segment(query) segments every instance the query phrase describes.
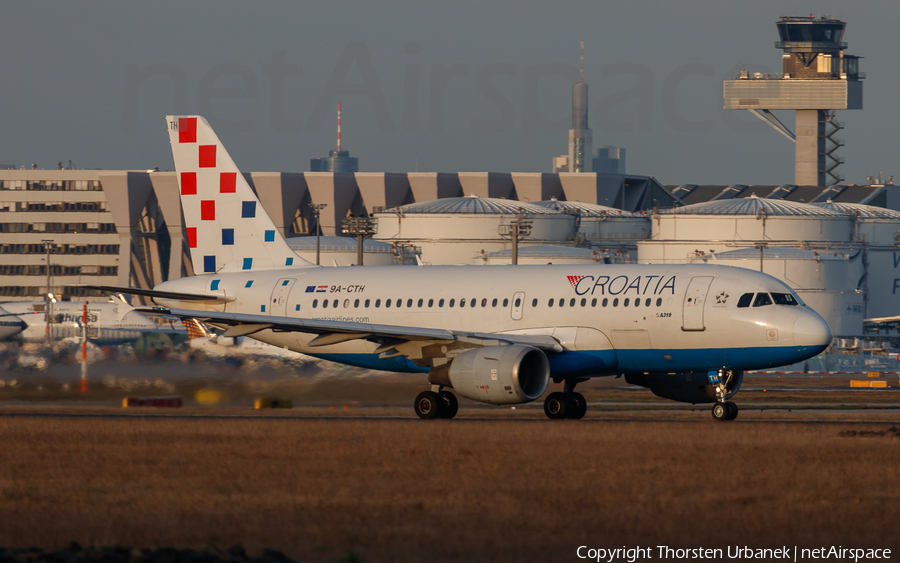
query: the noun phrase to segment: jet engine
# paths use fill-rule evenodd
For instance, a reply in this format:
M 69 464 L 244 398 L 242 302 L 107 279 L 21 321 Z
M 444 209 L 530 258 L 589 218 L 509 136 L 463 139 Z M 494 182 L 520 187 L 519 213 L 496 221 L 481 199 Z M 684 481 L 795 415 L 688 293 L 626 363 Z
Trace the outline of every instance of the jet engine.
M 677 373 L 626 374 L 625 378 L 628 383 L 648 388 L 657 396 L 676 401 L 695 404 L 717 402 L 716 385 L 710 382 L 707 372 L 685 372 Z M 725 400 L 731 398 L 739 389 L 742 383 L 743 371 L 732 371 L 730 379 L 727 372 L 719 378 L 726 386 Z
M 461 396 L 481 402 L 496 404 L 506 404 L 530 402 L 540 397 L 546 389 L 549 382 L 550 370 L 548 360 L 542 351 L 533 347 L 518 345 L 509 345 L 469 349 L 456 355 L 450 363 L 432 369 L 429 373 L 429 382 L 454 389 Z

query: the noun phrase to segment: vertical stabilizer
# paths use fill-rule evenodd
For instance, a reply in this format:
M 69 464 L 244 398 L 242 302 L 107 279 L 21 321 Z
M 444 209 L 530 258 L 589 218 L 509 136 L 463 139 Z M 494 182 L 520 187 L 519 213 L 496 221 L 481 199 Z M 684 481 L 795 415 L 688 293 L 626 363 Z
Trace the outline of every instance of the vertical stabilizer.
M 195 272 L 200 273 L 228 272 L 315 266 L 296 255 L 289 247 L 206 120 L 200 116 L 166 116 L 178 181 L 187 237 Z

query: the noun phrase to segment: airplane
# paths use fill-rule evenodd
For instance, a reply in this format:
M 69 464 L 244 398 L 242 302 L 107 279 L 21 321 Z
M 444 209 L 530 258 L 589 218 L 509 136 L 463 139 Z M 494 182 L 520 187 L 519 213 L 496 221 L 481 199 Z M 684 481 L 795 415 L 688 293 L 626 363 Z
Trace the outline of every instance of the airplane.
M 88 301 L 88 336 L 92 343 L 99 345 L 113 345 L 133 342 L 148 332 L 174 332 L 159 325 L 139 312 L 123 299 L 114 295 L 107 301 Z M 11 337 L 24 341 L 41 341 L 46 339 L 47 320 L 47 301 L 3 302 L 2 307 L 6 309 L 9 316 L 24 324 L 23 330 Z M 85 301 L 57 301 L 52 304 L 50 329 L 52 339 L 81 338 Z
M 246 336 L 318 358 L 372 369 L 426 374 L 432 388 L 417 395 L 413 410 L 422 419 L 454 418 L 459 404 L 451 389 L 465 398 L 491 404 L 516 404 L 538 400 L 551 382 L 564 383 L 563 391 L 551 392 L 544 400 L 544 413 L 551 419 L 582 418 L 588 405 L 575 386 L 593 377 L 624 375 L 626 382 L 646 387 L 658 396 L 689 403 L 713 403 L 712 414 L 716 420 L 734 420 L 739 407 L 729 399 L 740 389 L 744 371 L 800 362 L 825 350 L 833 338 L 829 325 L 786 284 L 761 272 L 719 265 L 657 265 L 413 266 L 317 267 L 292 252 L 208 122 L 202 116 L 166 116 L 180 190 L 188 244 L 197 275 L 163 282 L 151 290 L 94 285 L 82 286 L 151 296 L 159 306 L 150 312 L 197 319 L 225 330 L 224 337 Z
M 20 319 L 15 315 L 1 307 L 0 308 L 0 340 L 4 340 L 15 336 L 25 330 L 26 326 L 25 322 Z

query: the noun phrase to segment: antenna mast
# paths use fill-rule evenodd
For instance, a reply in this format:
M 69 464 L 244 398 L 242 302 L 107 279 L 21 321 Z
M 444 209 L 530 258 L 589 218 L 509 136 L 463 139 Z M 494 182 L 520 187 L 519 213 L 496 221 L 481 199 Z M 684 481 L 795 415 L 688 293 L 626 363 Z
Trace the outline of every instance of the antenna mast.
M 580 42 L 580 76 L 579 83 L 584 83 L 584 39 L 582 38 Z
M 338 102 L 337 111 L 337 152 L 339 153 L 341 150 L 341 104 L 342 103 Z

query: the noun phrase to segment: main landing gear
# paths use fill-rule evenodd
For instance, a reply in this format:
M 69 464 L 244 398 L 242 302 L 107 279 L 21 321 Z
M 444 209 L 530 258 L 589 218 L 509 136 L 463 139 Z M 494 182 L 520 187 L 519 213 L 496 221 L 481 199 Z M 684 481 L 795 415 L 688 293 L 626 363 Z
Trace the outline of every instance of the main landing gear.
M 734 420 L 737 416 L 739 410 L 736 404 L 730 401 L 726 402 L 716 402 L 712 409 L 712 415 L 716 420 L 723 421 L 727 421 Z
M 715 389 L 717 400 L 711 411 L 714 419 L 721 421 L 728 421 L 736 419 L 739 410 L 736 404 L 730 401 L 726 401 L 726 389 L 733 376 L 733 372 L 729 370 L 719 370 L 718 373 L 714 372 L 710 372 L 710 382 L 716 385 Z M 725 378 L 724 382 L 721 377 Z
M 434 386 L 432 391 L 424 391 L 416 397 L 414 407 L 416 414 L 423 419 L 433 419 L 437 418 L 452 419 L 458 413 L 458 401 L 454 394 L 447 391 L 443 391 L 440 386 Z
M 565 382 L 564 391 L 550 393 L 546 398 L 544 402 L 544 411 L 547 417 L 551 419 L 563 419 L 567 418 L 576 419 L 582 419 L 586 413 L 587 408 L 586 401 L 583 395 L 574 391 L 575 386 L 585 379 L 567 379 Z

